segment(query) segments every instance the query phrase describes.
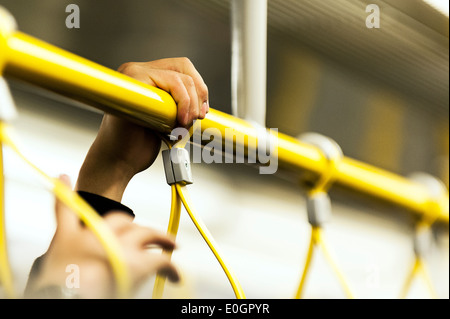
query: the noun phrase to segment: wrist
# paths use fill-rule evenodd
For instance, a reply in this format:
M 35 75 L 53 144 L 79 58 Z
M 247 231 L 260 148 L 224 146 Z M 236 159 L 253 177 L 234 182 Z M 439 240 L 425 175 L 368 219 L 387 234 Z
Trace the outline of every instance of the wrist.
M 75 189 L 77 191 L 83 191 L 99 195 L 121 203 L 121 201 L 125 190 L 130 180 L 135 174 L 134 170 L 127 165 L 118 161 L 119 162 L 105 161 L 91 161 L 87 158 L 80 170 Z

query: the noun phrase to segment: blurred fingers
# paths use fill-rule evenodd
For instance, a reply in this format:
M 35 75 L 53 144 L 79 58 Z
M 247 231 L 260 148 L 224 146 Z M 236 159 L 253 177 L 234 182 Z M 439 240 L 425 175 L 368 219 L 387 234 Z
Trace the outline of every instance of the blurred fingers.
M 132 231 L 129 235 L 131 240 L 144 249 L 151 247 L 155 247 L 160 248 L 167 250 L 173 250 L 175 247 L 175 243 L 174 239 L 163 233 L 149 228 L 136 225 Z
M 144 263 L 147 267 L 144 276 L 152 275 L 156 273 L 163 276 L 167 277 L 170 281 L 175 282 L 179 282 L 180 278 L 179 272 L 170 260 L 168 256 L 163 254 L 161 255 L 151 254 L 147 254 L 145 258 Z

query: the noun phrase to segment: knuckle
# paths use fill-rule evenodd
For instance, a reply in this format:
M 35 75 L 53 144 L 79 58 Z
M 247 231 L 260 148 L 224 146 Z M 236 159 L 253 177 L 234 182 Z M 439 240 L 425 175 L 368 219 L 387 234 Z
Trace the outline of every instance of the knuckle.
M 124 74 L 129 75 L 136 74 L 140 68 L 140 67 L 139 63 L 135 62 L 129 62 L 122 64 L 118 69 L 118 71 Z
M 196 88 L 195 87 L 195 82 L 193 78 L 191 76 L 183 74 L 182 77 L 183 75 L 183 81 L 188 89 Z
M 179 57 L 179 62 L 183 65 L 187 65 L 192 66 L 193 64 L 189 58 L 187 57 L 181 57 L 180 59 Z

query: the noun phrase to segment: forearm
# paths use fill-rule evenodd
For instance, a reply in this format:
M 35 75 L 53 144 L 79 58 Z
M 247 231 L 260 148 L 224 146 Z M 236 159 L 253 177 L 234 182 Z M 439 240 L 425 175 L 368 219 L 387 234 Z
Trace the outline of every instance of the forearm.
M 76 190 L 90 192 L 120 202 L 126 187 L 133 176 L 149 167 L 155 160 L 159 152 L 161 142 L 158 136 L 150 130 L 136 125 L 132 123 L 110 115 L 105 115 L 96 138 L 90 149 L 80 170 L 79 176 L 76 185 Z
M 129 182 L 134 174 L 127 166 L 127 164 L 115 161 L 105 158 L 107 154 L 97 154 L 99 153 L 94 144 L 87 155 L 85 160 L 80 170 L 75 189 L 77 191 L 83 191 L 103 196 L 118 202 L 121 202 L 123 194 Z

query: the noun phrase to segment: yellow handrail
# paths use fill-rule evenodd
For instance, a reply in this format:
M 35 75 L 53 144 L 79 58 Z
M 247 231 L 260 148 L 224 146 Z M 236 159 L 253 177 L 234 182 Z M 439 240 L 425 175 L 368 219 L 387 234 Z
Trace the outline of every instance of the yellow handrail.
M 171 132 L 176 123 L 176 104 L 168 93 L 145 84 L 20 32 L 16 32 L 6 39 L 6 52 L 0 55 L 6 61 L 0 61 L 0 65 L 5 64 L 5 75 L 21 79 L 86 103 L 96 108 L 127 118 L 163 133 Z M 436 202 L 425 187 L 408 179 L 350 158 L 344 157 L 335 176 L 335 184 L 341 185 L 363 194 L 386 201 L 407 209 L 421 216 L 430 216 L 440 222 L 449 223 L 449 198 L 448 193 Z M 277 137 L 277 152 L 279 167 L 299 175 L 307 171 L 318 177 L 327 168 L 326 160 L 319 150 L 292 137 L 279 133 Z M 225 129 L 232 128 L 236 134 L 246 136 L 243 147 L 246 153 L 252 151 L 253 143 L 247 142 L 257 139 L 257 131 L 250 123 L 227 114 L 212 109 L 206 118 L 201 122 L 201 131 L 211 128 L 218 129 L 225 139 Z M 430 212 L 430 207 L 435 207 Z

